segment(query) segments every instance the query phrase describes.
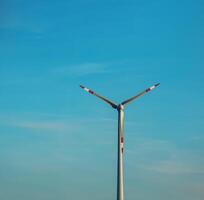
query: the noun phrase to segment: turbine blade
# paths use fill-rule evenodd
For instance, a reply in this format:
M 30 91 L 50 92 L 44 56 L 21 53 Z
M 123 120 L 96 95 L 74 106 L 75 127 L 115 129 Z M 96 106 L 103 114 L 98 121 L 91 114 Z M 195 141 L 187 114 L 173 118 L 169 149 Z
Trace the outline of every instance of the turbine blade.
M 97 94 L 93 91 L 81 85 L 80 86 L 81 88 L 87 92 L 88 92 L 93 95 L 99 98 L 107 103 L 112 106 L 112 107 L 116 109 L 117 107 L 117 105 L 112 102 L 104 97 L 101 96 Z
M 125 105 L 138 98 L 142 96 L 152 90 L 157 87 L 160 83 L 158 83 L 148 88 L 137 95 L 130 98 L 126 100 L 121 103 L 123 105 Z

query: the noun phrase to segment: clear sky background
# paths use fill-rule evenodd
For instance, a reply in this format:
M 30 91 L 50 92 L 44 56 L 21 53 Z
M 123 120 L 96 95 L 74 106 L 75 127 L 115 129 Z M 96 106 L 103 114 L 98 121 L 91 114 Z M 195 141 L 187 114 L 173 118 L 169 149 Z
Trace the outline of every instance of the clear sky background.
M 125 117 L 125 147 L 124 154 L 125 196 L 127 200 L 204 200 L 204 128 L 203 124 L 204 116 L 204 61 L 203 57 L 204 45 L 204 4 L 202 0 L 143 0 L 69 0 L 65 1 L 25 0 L 0 0 L 0 199 L 5 200 L 107 200 L 116 199 L 116 163 L 117 141 L 117 113 L 105 104 L 80 89 L 79 83 L 86 86 L 118 103 L 152 85 L 161 82 L 159 87 L 126 107 Z

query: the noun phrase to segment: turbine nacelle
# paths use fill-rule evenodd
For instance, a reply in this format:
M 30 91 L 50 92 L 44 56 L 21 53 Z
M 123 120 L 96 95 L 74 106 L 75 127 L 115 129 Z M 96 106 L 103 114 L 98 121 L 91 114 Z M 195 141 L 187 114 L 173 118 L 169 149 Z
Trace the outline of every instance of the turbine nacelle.
M 118 112 L 120 110 L 124 110 L 124 106 L 121 104 L 120 103 L 117 107 Z

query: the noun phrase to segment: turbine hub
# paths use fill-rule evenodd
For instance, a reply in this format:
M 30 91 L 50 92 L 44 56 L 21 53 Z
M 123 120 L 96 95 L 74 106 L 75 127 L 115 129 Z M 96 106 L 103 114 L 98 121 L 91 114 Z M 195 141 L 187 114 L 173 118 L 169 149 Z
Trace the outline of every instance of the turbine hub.
M 124 110 L 124 106 L 121 104 L 119 104 L 117 108 L 119 110 Z

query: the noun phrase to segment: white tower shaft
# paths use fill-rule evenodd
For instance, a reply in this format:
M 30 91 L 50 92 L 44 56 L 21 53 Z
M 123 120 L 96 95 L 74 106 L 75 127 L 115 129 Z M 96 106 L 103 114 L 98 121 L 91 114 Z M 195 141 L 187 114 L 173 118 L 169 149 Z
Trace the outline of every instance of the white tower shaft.
M 118 156 L 117 173 L 117 200 L 124 200 L 124 196 L 123 179 L 123 146 L 124 140 L 123 136 L 124 120 L 124 113 L 123 106 L 121 105 L 119 105 L 118 110 Z

